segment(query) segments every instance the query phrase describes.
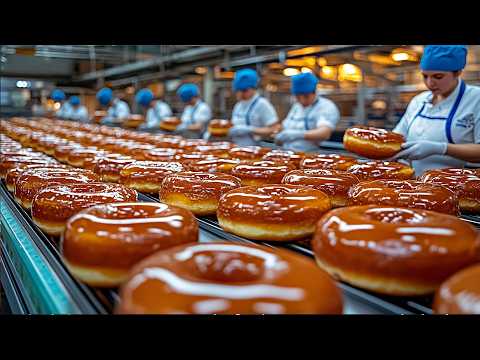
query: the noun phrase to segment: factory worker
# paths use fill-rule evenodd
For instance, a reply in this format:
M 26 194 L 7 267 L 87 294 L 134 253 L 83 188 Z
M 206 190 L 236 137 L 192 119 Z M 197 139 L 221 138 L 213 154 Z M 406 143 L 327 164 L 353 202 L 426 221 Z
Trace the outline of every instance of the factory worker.
M 61 90 L 60 89 L 56 89 L 52 91 L 51 95 L 51 99 L 55 101 L 55 102 L 59 102 L 61 105 L 59 109 L 55 114 L 56 117 L 61 118 L 67 118 L 67 116 L 70 111 L 71 105 L 66 101 L 66 97 L 65 93 Z
M 88 120 L 88 113 L 87 108 L 83 105 L 82 105 L 79 97 L 77 96 L 71 96 L 69 100 L 70 106 L 71 104 L 70 110 L 67 115 L 67 119 L 83 122 L 87 122 Z
M 177 94 L 186 105 L 181 116 L 181 124 L 177 127 L 176 132 L 187 138 L 201 138 L 208 122 L 212 116 L 211 110 L 207 103 L 201 100 L 198 86 L 192 83 L 183 84 L 177 91 Z
M 330 138 L 340 118 L 340 113 L 335 103 L 328 99 L 316 94 L 316 88 L 318 80 L 313 73 L 308 72 L 293 76 L 291 80 L 291 92 L 296 98 L 297 102 L 293 105 L 282 124 L 282 129 L 275 137 L 275 142 L 287 150 L 300 151 L 314 151 L 319 149 L 320 142 Z
M 261 136 L 273 134 L 275 126 L 279 127 L 279 122 L 277 114 L 271 103 L 266 99 L 258 94 L 257 87 L 259 80 L 257 73 L 251 69 L 243 69 L 236 72 L 233 82 L 233 87 L 238 101 L 233 108 L 232 117 L 232 121 L 233 127 L 229 130 L 229 135 L 232 141 L 241 146 L 258 145 L 258 141 Z
M 406 143 L 402 145 L 403 150 L 392 159 L 404 159 L 411 160 L 417 176 L 429 169 L 452 167 L 462 167 L 468 162 L 480 162 L 480 88 L 475 86 L 467 85 L 460 77 L 466 64 L 467 50 L 465 46 L 456 45 L 442 46 L 431 45 L 425 47 L 423 56 L 420 63 L 420 68 L 425 84 L 429 90 L 414 97 L 409 104 L 405 113 L 393 131 L 405 135 Z
M 101 105 L 108 108 L 107 115 L 101 121 L 102 124 L 117 125 L 121 125 L 124 119 L 130 115 L 130 108 L 126 102 L 118 98 L 113 96 L 113 93 L 111 89 L 106 87 L 98 91 L 96 95 L 97 99 Z
M 172 116 L 172 111 L 168 104 L 160 100 L 154 100 L 154 94 L 149 88 L 145 88 L 138 91 L 135 98 L 137 103 L 143 107 L 147 109 L 145 121 L 138 129 L 145 130 L 159 129 L 159 124 L 163 118 Z

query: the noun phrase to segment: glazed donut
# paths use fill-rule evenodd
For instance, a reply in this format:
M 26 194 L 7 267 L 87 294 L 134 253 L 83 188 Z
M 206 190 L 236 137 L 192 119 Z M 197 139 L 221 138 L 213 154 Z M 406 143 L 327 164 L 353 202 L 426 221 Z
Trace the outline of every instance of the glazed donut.
M 300 166 L 301 169 L 330 169 L 335 170 L 346 171 L 350 167 L 358 162 L 354 157 L 341 155 L 337 154 L 316 154 L 314 155 L 308 155 L 301 161 Z
M 7 156 L 1 158 L 0 163 L 0 179 L 5 179 L 7 171 L 16 167 L 26 165 L 45 164 L 49 164 L 58 163 L 54 159 L 46 157 L 42 157 L 38 156 L 36 157 L 22 156 Z
M 167 175 L 177 173 L 185 170 L 182 164 L 178 162 L 166 162 L 144 161 L 135 161 L 135 162 L 128 164 L 121 169 L 120 174 L 119 182 L 124 185 L 141 192 L 158 194 L 160 190 L 162 182 Z
M 7 171 L 5 179 L 5 183 L 8 191 L 14 193 L 15 191 L 15 185 L 16 181 L 21 174 L 25 171 L 32 169 L 39 169 L 49 171 L 49 169 L 66 169 L 71 168 L 67 165 L 56 163 L 50 163 L 52 164 L 46 163 L 48 164 L 37 164 L 31 165 L 25 164 L 21 164 L 18 166 Z
M 348 168 L 348 172 L 357 176 L 362 181 L 381 179 L 402 180 L 408 180 L 413 178 L 414 174 L 414 169 L 407 165 L 398 162 L 380 161 L 369 161 L 356 164 Z
M 282 180 L 283 184 L 299 185 L 312 187 L 323 192 L 329 196 L 333 208 L 347 205 L 348 197 L 348 192 L 351 187 L 359 182 L 358 178 L 354 175 L 344 172 L 326 169 L 306 169 L 304 170 L 295 170 L 286 174 Z
M 480 233 L 471 225 L 453 216 L 432 211 L 394 207 L 384 207 L 373 205 L 365 205 L 335 209 L 323 216 L 317 224 L 316 230 L 312 243 L 318 265 L 336 278 L 358 287 L 372 291 L 389 295 L 407 296 L 426 295 L 434 292 L 446 278 L 463 268 L 480 260 Z
M 379 128 L 363 126 L 355 126 L 346 130 L 344 135 L 343 142 L 345 149 L 352 152 L 371 159 L 386 159 L 391 157 L 398 153 L 401 149 L 401 145 L 406 141 L 403 135 Z
M 99 160 L 104 158 L 111 159 L 131 159 L 130 157 L 116 153 L 110 153 L 106 151 L 101 150 L 92 157 L 86 157 L 83 161 L 83 168 L 91 171 L 95 171 L 95 167 Z
M 122 125 L 125 127 L 130 128 L 136 128 L 140 125 L 145 121 L 145 117 L 143 115 L 139 114 L 131 114 L 130 116 L 125 119 Z
M 462 270 L 456 273 L 444 282 L 437 291 L 434 298 L 433 307 L 434 313 L 441 314 L 480 314 L 480 264 L 477 264 Z
M 228 232 L 254 240 L 281 241 L 290 241 L 305 238 L 314 232 L 316 222 L 326 212 L 331 209 L 331 203 L 328 195 L 319 190 L 304 186 L 290 185 L 269 185 L 267 186 L 249 186 L 230 191 L 220 198 L 217 214 L 218 221 L 221 227 Z
M 53 157 L 59 161 L 65 163 L 67 163 L 70 152 L 74 149 L 79 148 L 83 148 L 80 144 L 71 142 L 67 144 L 62 144 L 55 146 Z
M 160 129 L 167 131 L 171 131 L 172 132 L 176 130 L 176 129 L 181 123 L 182 122 L 179 118 L 175 117 L 171 117 L 162 119 L 159 125 Z
M 214 143 L 211 143 L 207 145 L 199 145 L 194 148 L 192 152 L 197 152 L 203 154 L 207 154 L 221 158 L 228 158 L 229 156 L 229 151 L 232 147 L 231 143 L 227 142 L 218 142 Z
M 188 164 L 188 171 L 199 172 L 218 173 L 218 172 L 230 174 L 233 167 L 239 164 L 241 160 L 227 159 L 207 159 L 203 160 L 200 160 L 196 162 L 192 162 Z
M 238 178 L 225 174 L 217 174 L 194 172 L 184 172 L 166 176 L 163 180 L 159 194 L 159 198 L 162 202 L 190 210 L 196 215 L 208 215 L 215 214 L 218 206 L 218 202 L 221 196 L 229 191 L 237 188 L 241 186 L 241 182 Z
M 135 157 L 137 160 L 148 161 L 172 161 L 178 158 L 175 156 L 182 154 L 183 150 L 178 149 L 164 148 L 155 149 L 144 151 L 136 155 Z
M 115 158 L 109 157 L 103 157 L 99 159 L 96 163 L 94 168 L 94 172 L 100 177 L 101 181 L 108 182 L 118 182 L 120 178 L 120 172 L 123 167 L 136 161 L 132 158 L 126 156 L 124 157 L 119 157 Z
M 222 119 L 214 119 L 209 122 L 208 128 L 208 132 L 213 136 L 218 137 L 225 137 L 228 135 L 230 128 L 234 125 L 232 125 L 231 121 Z
M 178 161 L 188 168 L 191 164 L 194 164 L 202 160 L 213 160 L 218 159 L 218 158 L 212 155 L 207 154 L 195 153 L 183 153 L 175 156 L 176 161 Z
M 296 168 L 292 165 L 280 162 L 267 161 L 263 160 L 264 161 L 254 161 L 241 163 L 233 167 L 231 171 L 231 174 L 241 179 L 243 186 L 255 186 L 267 184 L 280 184 L 284 176 L 289 172 Z
M 349 205 L 373 205 L 402 207 L 429 210 L 440 212 L 453 215 L 457 215 L 459 210 L 458 205 L 458 200 L 454 192 L 440 185 L 411 180 L 375 180 L 371 181 L 362 182 L 351 187 L 348 193 Z
M 31 211 L 33 221 L 37 225 L 46 233 L 53 236 L 58 236 L 62 234 L 65 229 L 66 221 L 72 216 L 84 209 L 94 205 L 118 202 L 137 202 L 137 194 L 135 190 L 130 189 L 118 184 L 98 183 L 90 183 L 88 184 L 71 184 L 48 186 L 41 189 L 37 192 L 33 200 Z
M 30 209 L 34 197 L 41 188 L 52 185 L 88 183 L 94 182 L 99 180 L 97 175 L 89 171 L 78 169 L 47 169 L 45 170 L 33 169 L 22 172 L 15 182 L 15 199 L 20 205 L 26 209 Z
M 300 163 L 305 158 L 305 154 L 301 152 L 297 152 L 286 150 L 273 150 L 263 155 L 262 160 L 278 162 L 284 162 L 293 165 L 296 169 L 300 168 Z
M 70 151 L 67 157 L 66 161 L 69 165 L 82 168 L 86 159 L 92 159 L 97 155 L 102 153 L 106 153 L 106 152 L 95 147 L 78 147 L 80 148 L 75 148 Z
M 160 203 L 137 203 L 116 203 L 97 205 L 81 211 L 69 219 L 60 245 L 63 259 L 70 272 L 76 277 L 89 285 L 101 287 L 116 287 L 124 281 L 131 267 L 139 261 L 157 251 L 185 243 L 198 242 L 198 224 L 192 213 L 187 210 Z
M 273 249 L 268 247 L 221 242 L 188 244 L 155 253 L 134 266 L 120 290 L 120 301 L 115 310 L 118 314 L 341 314 L 343 307 L 341 291 L 327 274 L 316 266 L 312 260 L 284 249 Z
M 258 161 L 262 159 L 262 157 L 273 149 L 256 146 L 246 146 L 244 147 L 233 147 L 229 152 L 229 157 L 234 159 L 247 160 L 253 160 Z
M 462 212 L 480 213 L 480 176 L 477 176 L 474 170 L 449 168 L 450 169 L 430 170 L 426 171 L 419 179 L 421 182 L 438 184 L 448 188 L 453 191 L 454 191 L 458 198 L 460 208 Z

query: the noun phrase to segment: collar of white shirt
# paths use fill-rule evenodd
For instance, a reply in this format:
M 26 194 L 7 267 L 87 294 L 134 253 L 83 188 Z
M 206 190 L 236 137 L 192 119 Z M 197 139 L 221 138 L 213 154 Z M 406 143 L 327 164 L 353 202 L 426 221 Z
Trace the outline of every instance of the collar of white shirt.
M 253 97 L 247 100 L 242 100 L 241 102 L 245 105 L 243 106 L 248 106 L 253 103 L 256 99 L 260 97 L 260 95 L 257 91 L 254 96 L 251 96 Z
M 424 101 L 426 103 L 433 107 L 434 106 L 439 108 L 439 109 L 443 108 L 446 104 L 449 104 L 454 101 L 459 93 L 461 84 L 461 80 L 459 79 L 456 87 L 452 93 L 446 98 L 444 99 L 440 102 L 434 105 L 432 103 L 433 97 L 433 93 L 431 92 L 430 91 L 427 97 Z

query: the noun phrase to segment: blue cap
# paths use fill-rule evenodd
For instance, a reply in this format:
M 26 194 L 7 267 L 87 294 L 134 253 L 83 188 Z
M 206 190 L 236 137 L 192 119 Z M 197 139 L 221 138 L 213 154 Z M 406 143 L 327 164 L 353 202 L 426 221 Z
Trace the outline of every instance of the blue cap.
M 429 45 L 425 47 L 420 64 L 420 69 L 428 71 L 458 71 L 463 69 L 466 65 L 467 47 L 463 45 Z
M 106 87 L 98 91 L 96 95 L 97 100 L 101 103 L 100 104 L 105 106 L 109 104 L 113 97 L 113 93 L 111 89 Z
M 199 91 L 198 86 L 192 83 L 187 83 L 182 85 L 181 85 L 179 89 L 177 90 L 177 94 L 181 99 L 184 102 L 188 102 L 194 97 L 199 96 Z
M 154 96 L 153 92 L 149 89 L 148 88 L 144 88 L 140 90 L 139 90 L 136 95 L 135 98 L 136 102 L 141 105 L 146 107 L 150 104 L 154 97 Z
M 246 90 L 252 88 L 256 88 L 259 80 L 257 73 L 251 69 L 243 69 L 236 72 L 233 82 L 233 87 L 234 91 L 241 91 Z
M 62 90 L 58 89 L 54 89 L 51 94 L 51 98 L 55 101 L 62 101 L 66 99 L 66 95 L 65 94 Z
M 315 93 L 318 80 L 316 76 L 313 73 L 308 72 L 302 73 L 292 76 L 291 87 L 291 92 L 295 95 Z
M 76 106 L 80 105 L 80 98 L 77 96 L 71 96 L 69 100 L 70 104 L 74 106 Z

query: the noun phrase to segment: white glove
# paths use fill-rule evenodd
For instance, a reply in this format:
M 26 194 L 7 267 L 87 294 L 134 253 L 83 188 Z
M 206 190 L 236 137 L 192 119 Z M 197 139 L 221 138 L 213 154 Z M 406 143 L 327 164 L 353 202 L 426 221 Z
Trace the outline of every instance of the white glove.
M 408 142 L 402 144 L 402 151 L 401 151 L 391 158 L 391 160 L 395 160 L 401 158 L 409 160 L 419 160 L 427 157 L 433 155 L 443 155 L 446 153 L 448 144 L 446 143 L 429 141 L 425 140 L 416 141 Z

